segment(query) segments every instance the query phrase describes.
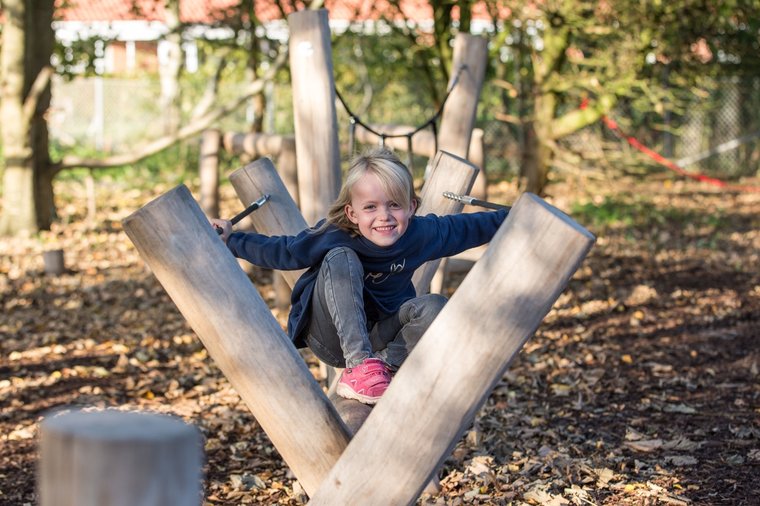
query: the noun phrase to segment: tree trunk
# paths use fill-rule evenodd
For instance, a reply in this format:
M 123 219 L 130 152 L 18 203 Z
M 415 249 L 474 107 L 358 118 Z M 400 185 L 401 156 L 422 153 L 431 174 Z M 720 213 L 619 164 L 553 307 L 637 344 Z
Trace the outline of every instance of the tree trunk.
M 49 229 L 56 216 L 53 186 L 53 180 L 57 171 L 51 162 L 49 150 L 49 131 L 45 115 L 51 104 L 51 88 L 49 83 L 38 97 L 30 125 L 30 142 L 35 185 L 34 192 L 34 200 L 37 216 L 37 225 L 39 229 Z M 37 77 L 50 62 L 55 42 L 55 37 L 52 25 L 54 9 L 54 1 L 29 1 L 31 17 L 27 17 L 30 29 L 26 31 L 26 38 L 31 56 L 28 60 L 28 69 L 26 73 L 26 100 L 29 101 L 28 91 Z
M 49 63 L 53 42 L 52 24 L 53 0 L 35 2 L 20 0 L 6 0 L 3 5 L 5 19 L 0 57 L 0 74 L 2 78 L 2 103 L 0 107 L 0 120 L 5 159 L 3 213 L 0 219 L 0 235 L 15 235 L 24 231 L 31 233 L 49 227 L 53 216 L 52 181 L 54 171 L 50 163 L 48 148 L 48 133 L 44 115 L 50 100 L 49 85 L 38 95 L 27 97 L 38 74 Z
M 161 89 L 161 104 L 165 114 L 164 134 L 171 135 L 178 131 L 181 123 L 179 78 L 182 66 L 181 29 L 179 0 L 164 0 L 164 7 L 167 27 L 169 31 L 163 42 L 166 52 L 165 58 L 160 64 L 159 70 Z
M 526 123 L 525 135 L 525 147 L 522 154 L 522 162 L 520 170 L 520 186 L 523 191 L 543 195 L 543 191 L 548 181 L 548 175 L 553 156 L 551 145 L 553 141 L 551 130 L 552 121 L 555 111 L 555 97 L 551 94 L 537 95 L 534 100 L 534 108 L 533 115 L 536 120 Z
M 531 59 L 533 74 L 533 93 L 534 91 L 532 121 L 526 125 L 525 148 L 523 152 L 523 164 L 520 171 L 520 185 L 522 190 L 542 195 L 547 182 L 553 156 L 553 145 L 555 138 L 553 124 L 557 111 L 557 98 L 549 78 L 557 71 L 565 57 L 565 52 L 569 44 L 569 27 L 563 24 L 557 25 L 549 21 L 543 34 L 544 47 L 541 52 L 532 52 Z

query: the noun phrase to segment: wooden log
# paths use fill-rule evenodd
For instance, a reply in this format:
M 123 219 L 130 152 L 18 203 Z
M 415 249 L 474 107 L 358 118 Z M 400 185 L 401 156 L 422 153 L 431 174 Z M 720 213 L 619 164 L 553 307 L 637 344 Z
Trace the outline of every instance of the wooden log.
M 222 137 L 222 145 L 225 150 L 230 153 L 237 156 L 242 155 L 246 155 L 252 158 L 257 158 L 265 156 L 275 156 L 279 155 L 283 147 L 283 143 L 288 136 L 274 134 L 227 132 Z
M 257 232 L 268 236 L 285 235 L 294 235 L 309 227 L 308 226 L 270 159 L 266 158 L 261 158 L 232 173 L 229 178 L 238 196 L 242 203 L 249 203 L 254 201 L 264 194 L 270 194 L 270 200 L 266 205 L 251 214 L 249 218 Z M 280 272 L 291 288 L 305 270 Z
M 412 504 L 437 467 L 460 438 L 495 384 L 501 379 L 509 363 L 537 328 L 593 244 L 595 237 L 571 219 L 536 196 L 523 194 L 481 258 L 412 352 L 369 417 L 312 498 L 310 505 L 360 504 L 365 505 Z
M 296 145 L 294 136 L 283 136 L 282 143 L 280 151 L 276 159 L 278 172 L 285 186 L 296 204 L 299 204 L 298 176 L 297 171 Z
M 299 188 L 301 209 L 305 220 L 312 225 L 327 215 L 328 208 L 338 195 L 341 182 L 340 153 L 339 148 L 331 44 L 327 10 L 299 10 L 287 16 L 290 29 L 289 51 L 292 86 Z
M 235 154 L 243 154 L 252 157 L 274 156 L 277 160 L 278 172 L 289 194 L 297 205 L 298 199 L 298 191 L 297 170 L 295 146 L 295 139 L 293 135 L 278 136 L 280 135 L 228 133 L 224 137 L 224 145 L 227 150 Z M 277 308 L 283 311 L 287 309 L 290 301 L 290 288 L 295 281 L 290 274 L 286 280 L 280 272 L 273 275 L 273 283 Z M 245 192 L 249 197 L 252 193 Z M 250 202 L 242 204 L 247 206 Z
M 464 159 L 446 152 L 439 152 L 433 162 L 431 172 L 422 189 L 421 196 L 422 202 L 416 213 L 422 216 L 431 213 L 438 215 L 453 214 L 461 212 L 463 205 L 457 201 L 445 198 L 442 192 L 447 191 L 461 194 L 465 194 L 469 192 L 477 175 L 478 169 Z M 441 260 L 435 260 L 429 262 L 417 269 L 413 277 L 413 282 L 418 295 L 428 293 L 431 281 Z
M 221 132 L 213 129 L 202 132 L 201 140 L 199 169 L 200 185 L 200 205 L 206 215 L 213 218 L 219 218 L 219 154 L 221 142 Z
M 468 195 L 487 202 L 487 178 L 485 170 L 485 158 L 484 133 L 482 129 L 474 128 L 472 134 L 469 152 L 469 159 L 471 163 L 479 169 L 476 179 Z M 472 255 L 472 250 L 469 250 L 453 257 L 441 259 L 430 283 L 430 293 L 442 293 L 443 288 L 449 273 L 462 271 L 462 265 L 466 265 L 468 271 L 471 267 L 473 262 L 460 260 L 465 254 L 469 260 Z M 464 206 L 461 212 L 475 212 L 485 210 L 476 206 Z M 481 257 L 478 253 L 476 258 Z
M 454 52 L 450 88 L 457 77 L 458 69 L 463 68 L 458 74 L 458 80 L 454 86 L 446 102 L 442 113 L 439 137 L 439 149 L 467 159 L 471 135 L 474 125 L 479 97 L 483 83 L 487 61 L 487 40 L 483 37 L 460 33 L 456 37 L 454 43 Z
M 46 275 L 59 276 L 66 272 L 65 264 L 64 249 L 51 249 L 49 250 L 43 251 L 43 259 L 44 271 Z
M 252 159 L 264 157 L 272 158 L 277 160 L 278 171 L 288 191 L 296 203 L 298 202 L 298 188 L 295 137 L 291 135 L 281 135 L 257 133 L 240 133 L 228 132 L 222 136 L 222 144 L 225 150 L 234 155 L 246 155 Z
M 245 402 L 306 491 L 311 495 L 349 442 L 348 430 L 253 285 L 210 225 L 186 187 L 179 186 L 144 206 L 123 221 L 124 229 L 141 255 L 201 340 L 223 373 Z M 267 205 L 256 213 L 267 211 Z
M 356 434 L 372 411 L 373 406 L 364 404 L 358 401 L 339 397 L 334 390 L 328 393 L 328 397 L 334 405 L 348 429 L 352 435 Z M 342 370 L 337 372 L 338 377 Z
M 453 153 L 464 158 L 468 158 L 471 136 L 474 125 L 480 93 L 483 83 L 487 61 L 487 40 L 482 37 L 461 33 L 455 39 L 451 81 L 448 86 L 453 86 L 451 93 L 443 109 L 439 137 L 439 149 Z
M 481 128 L 473 128 L 468 153 L 468 159 L 473 165 L 479 169 L 476 179 L 469 194 L 477 199 L 487 201 L 487 186 L 486 159 L 485 153 L 484 132 Z
M 201 504 L 203 452 L 202 437 L 197 429 L 173 417 L 149 413 L 107 410 L 103 411 L 74 411 L 47 416 L 40 425 L 40 458 L 38 486 L 41 506 L 135 506 L 184 506 Z
M 487 244 L 463 252 L 457 255 L 443 259 L 442 260 L 431 282 L 431 293 L 443 293 L 443 288 L 448 276 L 453 273 L 465 273 L 469 271 L 485 252 Z

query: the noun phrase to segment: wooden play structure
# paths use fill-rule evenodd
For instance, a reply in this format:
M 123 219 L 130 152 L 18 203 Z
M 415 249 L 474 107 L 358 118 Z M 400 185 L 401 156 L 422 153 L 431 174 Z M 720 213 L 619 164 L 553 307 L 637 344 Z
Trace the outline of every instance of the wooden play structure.
M 148 413 L 113 410 L 99 411 L 73 410 L 48 415 L 40 425 L 39 505 L 44 506 L 132 506 L 139 505 L 184 506 L 200 504 L 202 485 L 203 446 L 200 433 L 196 428 L 170 416 Z
M 531 337 L 591 247 L 595 238 L 571 219 L 533 194 L 522 194 L 489 246 L 394 378 L 388 391 L 374 408 L 352 401 L 327 396 L 242 269 L 209 225 L 206 214 L 185 186 L 179 186 L 150 202 L 123 221 L 124 230 L 224 374 L 252 412 L 315 505 L 357 504 L 370 505 L 412 504 L 459 439 L 525 342 Z M 271 196 L 269 203 L 249 217 L 256 230 L 267 235 L 294 234 L 314 223 L 337 194 L 340 183 L 327 11 L 304 11 L 290 15 L 290 49 L 296 123 L 295 145 L 301 210 L 270 159 L 262 157 L 229 175 L 243 206 L 265 193 Z M 485 61 L 485 39 L 460 34 L 455 45 L 455 58 L 468 63 L 444 110 L 438 151 L 434 154 L 422 192 L 423 203 L 418 213 L 461 213 L 463 204 L 443 197 L 443 192 L 470 193 L 479 171 L 467 158 Z M 428 290 L 438 262 L 432 262 L 415 272 L 414 282 L 419 294 Z M 284 272 L 284 278 L 291 287 L 301 272 Z M 221 146 L 223 135 L 209 141 L 209 153 Z

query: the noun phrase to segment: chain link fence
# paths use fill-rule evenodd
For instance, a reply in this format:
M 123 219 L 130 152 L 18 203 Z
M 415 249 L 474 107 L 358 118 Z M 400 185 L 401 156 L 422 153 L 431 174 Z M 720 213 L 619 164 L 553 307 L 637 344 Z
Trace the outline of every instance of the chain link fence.
M 636 138 L 644 145 L 675 161 L 690 162 L 683 167 L 692 172 L 703 172 L 722 177 L 753 176 L 760 173 L 760 144 L 756 135 L 760 130 L 760 117 L 753 112 L 760 110 L 760 78 L 746 80 L 728 79 L 722 81 L 713 95 L 707 99 L 695 97 L 693 105 L 686 108 L 688 114 L 668 118 L 664 126 L 662 118 L 644 117 L 634 121 L 635 114 L 624 104 L 620 105 L 612 116 L 626 133 Z M 158 137 L 163 133 L 164 117 L 158 103 L 160 89 L 158 79 L 116 79 L 91 77 L 66 81 L 59 79 L 54 82 L 52 106 L 49 115 L 51 139 L 64 148 L 86 153 L 101 152 L 112 154 L 126 153 L 142 142 Z M 599 122 L 569 136 L 559 144 L 583 160 L 582 170 L 615 170 L 638 167 L 655 162 L 636 152 Z M 487 166 L 495 173 L 507 176 L 516 174 L 519 168 L 523 135 L 519 126 L 491 119 L 480 119 L 477 125 L 484 130 Z M 276 133 L 292 133 L 292 108 L 288 91 L 276 86 L 268 95 L 267 130 Z M 222 129 L 246 132 L 251 122 L 251 110 L 241 109 L 223 120 Z M 738 146 L 707 156 L 709 151 L 737 139 L 741 141 Z M 228 86 L 224 94 L 232 97 L 241 87 Z M 406 124 L 402 111 L 398 111 L 398 123 Z M 345 138 L 344 126 L 341 122 L 339 135 Z M 191 109 L 182 113 L 189 117 Z

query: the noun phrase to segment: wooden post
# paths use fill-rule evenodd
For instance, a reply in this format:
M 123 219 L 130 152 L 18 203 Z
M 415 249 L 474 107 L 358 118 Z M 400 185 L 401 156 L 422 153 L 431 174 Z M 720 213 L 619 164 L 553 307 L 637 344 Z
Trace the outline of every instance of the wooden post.
M 451 81 L 449 87 L 458 74 L 458 80 L 446 102 L 442 114 L 439 137 L 439 149 L 467 159 L 471 135 L 475 120 L 480 93 L 484 79 L 487 60 L 487 40 L 483 37 L 460 33 L 455 38 Z M 459 68 L 464 69 L 458 73 Z
M 474 197 L 480 200 L 487 200 L 487 180 L 484 135 L 484 131 L 479 128 L 474 128 L 472 132 L 469 148 L 468 160 L 479 169 L 476 179 L 469 194 Z M 484 210 L 471 206 L 467 206 L 473 211 Z
M 40 427 L 40 458 L 38 487 L 41 506 L 134 506 L 184 506 L 201 504 L 203 446 L 199 431 L 178 419 L 163 415 L 112 410 L 102 411 L 75 411 L 46 416 Z
M 228 133 L 222 138 L 225 149 L 234 154 L 244 154 L 251 159 L 265 156 L 277 158 L 278 172 L 288 192 L 297 205 L 298 199 L 298 191 L 297 170 L 295 146 L 295 138 L 291 135 L 283 135 Z M 284 311 L 289 304 L 290 290 L 288 281 L 280 274 L 274 274 L 273 279 L 273 286 L 277 307 Z M 249 202 L 242 203 L 248 206 Z
M 295 139 L 292 135 L 283 137 L 281 149 L 277 159 L 277 171 L 297 207 L 299 196 Z M 281 311 L 286 311 L 290 303 L 291 289 L 292 285 L 281 273 L 273 275 L 273 287 L 277 308 Z M 301 220 L 305 226 L 306 224 L 301 215 Z M 298 226 L 301 226 L 300 220 Z
M 414 349 L 369 417 L 312 498 L 310 505 L 360 504 L 365 505 L 412 504 L 438 465 L 443 462 L 513 358 L 537 328 L 593 244 L 594 236 L 569 218 L 533 194 L 524 194 L 518 201 L 482 257 Z
M 286 136 L 273 134 L 255 133 L 245 133 L 227 132 L 222 137 L 222 145 L 225 150 L 234 155 L 240 155 L 244 154 L 252 158 L 256 158 L 264 156 L 275 156 L 279 154 L 283 148 L 283 144 L 287 138 L 292 139 L 292 136 Z
M 340 156 L 338 134 L 330 34 L 327 10 L 298 10 L 287 17 L 290 28 L 289 51 L 292 86 L 299 186 L 301 210 L 306 221 L 312 225 L 327 215 L 327 210 L 338 194 L 341 182 Z
M 254 201 L 264 194 L 270 194 L 270 201 L 264 206 L 250 215 L 250 219 L 258 233 L 271 236 L 276 235 L 295 235 L 307 228 L 307 224 L 278 174 L 271 160 L 267 158 L 261 158 L 232 173 L 229 178 L 241 202 L 249 203 Z M 296 271 L 280 271 L 291 288 L 305 270 Z
M 219 153 L 221 142 L 221 132 L 213 129 L 204 131 L 201 138 L 200 159 L 199 167 L 200 185 L 200 205 L 206 215 L 213 218 L 219 218 Z
M 141 255 L 201 340 L 223 373 L 245 402 L 308 494 L 312 494 L 348 443 L 348 430 L 253 285 L 246 276 L 233 256 L 214 231 L 186 187 L 179 186 L 144 206 L 123 221 L 124 229 Z M 254 214 L 273 210 L 268 204 Z
M 295 138 L 292 136 L 283 136 L 282 141 L 281 148 L 276 158 L 278 171 L 288 191 L 296 204 L 299 204 L 298 176 L 297 169 L 296 147 Z
M 66 271 L 65 264 L 64 249 L 51 249 L 43 251 L 43 261 L 45 274 L 55 276 L 60 276 Z
M 422 202 L 416 213 L 422 216 L 431 213 L 440 215 L 460 213 L 463 207 L 462 203 L 443 197 L 443 191 L 449 191 L 460 194 L 465 194 L 469 192 L 478 172 L 477 168 L 462 158 L 445 152 L 439 152 L 433 161 L 431 174 L 422 189 L 421 196 Z M 417 269 L 413 277 L 413 282 L 418 295 L 428 293 L 433 276 L 441 260 L 435 260 L 429 262 Z

